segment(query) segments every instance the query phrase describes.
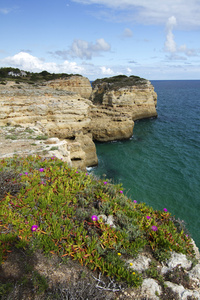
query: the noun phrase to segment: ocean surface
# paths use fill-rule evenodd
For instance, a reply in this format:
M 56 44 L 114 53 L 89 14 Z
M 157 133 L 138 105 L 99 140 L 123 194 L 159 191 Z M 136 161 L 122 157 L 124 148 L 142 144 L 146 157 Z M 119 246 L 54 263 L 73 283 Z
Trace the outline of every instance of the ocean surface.
M 155 209 L 162 210 L 165 208 L 174 216 L 186 222 L 186 226 L 197 245 L 200 249 L 200 80 L 182 80 L 178 81 L 151 81 L 158 96 L 158 102 L 157 106 L 158 118 L 138 121 L 135 124 L 133 135 L 129 140 L 104 143 L 96 143 L 99 165 L 90 171 L 102 177 L 105 173 L 107 178 L 112 178 L 114 183 L 123 183 L 124 193 L 133 200 L 135 199 L 139 202 L 144 202 Z

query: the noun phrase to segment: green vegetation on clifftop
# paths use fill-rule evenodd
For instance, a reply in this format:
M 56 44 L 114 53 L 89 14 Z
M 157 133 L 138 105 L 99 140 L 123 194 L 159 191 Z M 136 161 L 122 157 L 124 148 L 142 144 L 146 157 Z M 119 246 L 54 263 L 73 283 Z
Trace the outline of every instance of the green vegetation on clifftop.
M 94 87 L 97 85 L 106 84 L 106 88 L 109 89 L 119 89 L 123 87 L 132 86 L 136 85 L 137 86 L 146 84 L 147 80 L 138 76 L 130 75 L 132 76 L 121 75 L 117 75 L 119 76 L 115 76 L 107 78 L 98 79 L 94 81 L 93 80 L 92 86 Z
M 76 74 L 57 73 L 50 73 L 47 71 L 43 71 L 38 73 L 34 72 L 23 71 L 17 68 L 7 67 L 5 68 L 0 68 L 0 82 L 1 84 L 5 84 L 7 80 L 13 80 L 17 83 L 24 82 L 31 84 L 38 82 L 53 80 L 58 79 L 63 79 L 72 76 Z M 75 75 L 78 76 L 82 76 L 78 74 L 77 74 Z
M 30 156 L 26 158 L 17 157 L 0 160 L 0 181 L 1 185 L 0 204 L 0 259 L 1 263 L 6 260 L 8 251 L 12 251 L 13 247 L 32 250 L 40 249 L 46 254 L 57 255 L 63 258 L 69 257 L 88 267 L 92 270 L 96 270 L 120 282 L 124 282 L 131 286 L 140 286 L 143 276 L 136 271 L 134 272 L 126 262 L 128 259 L 136 257 L 138 253 L 144 249 L 148 249 L 159 262 L 169 258 L 171 251 L 180 252 L 194 258 L 194 252 L 190 237 L 185 234 L 184 230 L 177 227 L 171 215 L 167 210 L 157 211 L 143 203 L 138 203 L 129 199 L 124 195 L 121 185 L 115 185 L 106 180 L 101 180 L 78 170 L 71 168 L 65 163 L 55 157 L 45 158 Z M 111 226 L 105 223 L 98 215 L 112 216 L 114 222 Z

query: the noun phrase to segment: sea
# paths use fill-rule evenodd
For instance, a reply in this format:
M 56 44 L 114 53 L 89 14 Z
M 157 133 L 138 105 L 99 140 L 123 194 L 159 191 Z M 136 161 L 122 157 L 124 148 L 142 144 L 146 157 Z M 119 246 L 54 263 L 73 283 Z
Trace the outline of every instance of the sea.
M 128 140 L 108 142 L 109 143 L 96 143 L 97 153 L 99 162 L 98 166 L 89 171 L 103 178 L 111 179 L 113 183 L 122 183 L 125 195 L 133 200 L 137 200 L 139 203 L 143 202 L 157 210 L 163 210 L 164 207 L 177 219 L 184 220 L 187 229 L 200 250 L 200 80 L 170 80 L 166 81 L 158 80 L 150 81 L 153 85 L 158 97 L 157 107 L 158 117 L 153 119 L 148 119 L 136 121 L 133 132 L 133 136 Z

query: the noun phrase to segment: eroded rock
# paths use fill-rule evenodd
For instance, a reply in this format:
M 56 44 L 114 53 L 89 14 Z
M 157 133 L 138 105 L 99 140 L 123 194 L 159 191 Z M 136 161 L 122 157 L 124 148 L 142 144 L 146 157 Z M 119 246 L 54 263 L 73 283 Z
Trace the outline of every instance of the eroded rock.
M 181 253 L 172 252 L 172 254 L 169 260 L 167 261 L 166 266 L 163 267 L 161 271 L 162 274 L 164 274 L 168 272 L 170 270 L 174 268 L 179 265 L 185 269 L 187 270 L 191 268 L 192 264 L 192 262 L 187 259 L 186 255 L 185 255 Z
M 142 296 L 147 298 L 148 299 L 155 300 L 159 300 L 159 295 L 160 295 L 162 291 L 161 287 L 157 282 L 156 280 L 149 278 L 146 279 L 145 278 L 142 284 L 141 291 L 141 298 L 142 300 Z

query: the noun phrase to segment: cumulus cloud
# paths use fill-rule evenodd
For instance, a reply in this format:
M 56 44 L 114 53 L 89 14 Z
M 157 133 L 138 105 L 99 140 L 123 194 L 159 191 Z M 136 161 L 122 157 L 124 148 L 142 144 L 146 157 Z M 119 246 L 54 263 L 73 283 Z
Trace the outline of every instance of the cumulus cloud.
M 167 33 L 165 45 L 165 50 L 172 53 L 176 52 L 177 48 L 176 50 L 176 45 L 172 31 L 177 22 L 176 23 L 176 18 L 173 16 L 171 16 L 168 20 L 166 26 Z
M 94 56 L 98 56 L 103 52 L 111 51 L 109 50 L 111 49 L 110 45 L 102 38 L 98 39 L 97 39 L 95 43 L 90 43 L 84 40 L 77 39 L 73 41 L 73 42 L 68 53 L 71 57 L 75 58 L 76 57 L 83 59 L 90 59 Z
M 115 74 L 113 70 L 110 68 L 106 68 L 105 66 L 101 66 L 100 69 L 102 74 L 105 75 L 109 76 L 110 75 L 114 75 Z
M 111 47 L 103 38 L 99 38 L 101 39 L 97 39 L 95 43 L 90 43 L 87 41 L 79 39 L 75 39 L 69 49 L 70 50 L 58 50 L 53 53 L 51 51 L 51 54 L 61 57 L 63 59 L 68 59 L 68 57 L 84 59 L 88 60 L 92 59 L 92 57 L 101 55 L 103 52 L 107 52 L 110 51 Z
M 70 62 L 66 60 L 62 64 L 58 64 L 54 62 L 46 62 L 28 53 L 24 52 L 21 52 L 13 56 L 10 56 L 0 60 L 0 64 L 2 65 L 16 67 L 20 69 L 21 69 L 33 72 L 39 72 L 45 70 L 51 72 L 58 73 L 62 72 L 67 73 L 81 73 L 85 70 L 82 66 L 78 66 L 76 62 Z
M 110 15 L 112 17 L 114 13 L 113 10 L 126 10 L 129 14 L 125 16 L 124 14 L 120 15 L 118 13 L 118 20 L 121 18 L 139 22 L 143 24 L 164 24 L 166 19 L 171 15 L 175 15 L 179 22 L 180 26 L 188 28 L 189 27 L 200 27 L 200 20 L 199 16 L 200 8 L 200 0 L 190 0 L 190 2 L 187 0 L 181 0 L 177 1 L 171 0 L 160 1 L 158 6 L 158 0 L 72 0 L 73 2 L 77 2 L 85 5 L 98 4 L 106 8 L 111 8 Z
M 177 21 L 175 17 L 173 16 L 171 16 L 168 20 L 166 24 L 166 30 L 167 34 L 166 35 L 166 39 L 164 49 L 165 51 L 170 53 L 171 55 L 167 57 L 170 58 L 172 60 L 183 60 L 187 59 L 183 56 L 178 54 L 179 53 L 181 53 L 189 57 L 190 56 L 197 56 L 200 51 L 199 49 L 192 49 L 188 48 L 185 44 L 183 45 L 178 46 L 175 41 L 175 38 L 173 32 L 174 27 L 177 26 Z

